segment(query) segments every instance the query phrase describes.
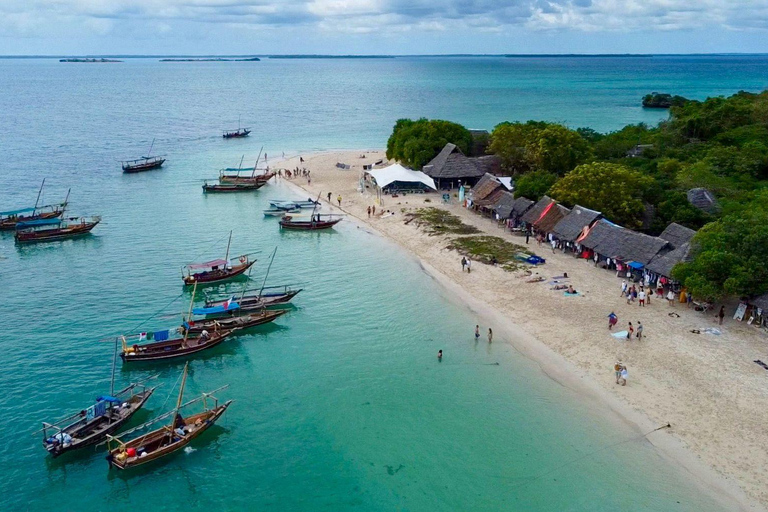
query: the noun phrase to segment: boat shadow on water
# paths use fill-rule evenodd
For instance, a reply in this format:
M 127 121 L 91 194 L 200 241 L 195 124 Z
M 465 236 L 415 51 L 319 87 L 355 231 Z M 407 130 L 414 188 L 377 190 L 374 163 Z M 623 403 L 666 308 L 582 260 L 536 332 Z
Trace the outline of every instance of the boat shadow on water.
M 125 471 L 121 471 L 110 467 L 107 477 L 108 481 L 120 480 L 126 482 L 151 476 L 155 477 L 158 471 L 169 470 L 185 470 L 178 464 L 184 464 L 187 457 L 211 456 L 216 457 L 218 442 L 223 436 L 230 432 L 230 429 L 217 423 L 209 427 L 185 447 L 164 457 L 153 460 Z M 175 465 L 177 467 L 169 467 Z

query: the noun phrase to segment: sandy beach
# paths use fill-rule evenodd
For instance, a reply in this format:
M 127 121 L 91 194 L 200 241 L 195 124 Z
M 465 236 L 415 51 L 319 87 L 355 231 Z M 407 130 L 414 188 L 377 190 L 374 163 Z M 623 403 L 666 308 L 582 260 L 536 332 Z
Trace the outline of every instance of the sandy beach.
M 612 272 L 597 268 L 591 263 L 531 241 L 528 248 L 548 261 L 533 271 L 546 278 L 545 282 L 527 283 L 521 271 L 509 272 L 499 267 L 473 262 L 471 275 L 462 271 L 459 253 L 445 248 L 452 237 L 429 235 L 414 222 L 405 225 L 406 213 L 429 205 L 447 210 L 484 232 L 524 246 L 526 241 L 456 203 L 444 204 L 439 194 L 418 194 L 395 197 L 385 196 L 379 205 L 373 193 L 358 191 L 362 166 L 386 158 L 383 150 L 322 152 L 291 158 L 271 163 L 271 168 L 305 168 L 311 171 L 311 184 L 305 177 L 276 179 L 302 188 L 309 197 L 321 196 L 324 213 L 344 213 L 389 238 L 418 257 L 426 271 L 442 284 L 450 296 L 476 310 L 483 334 L 491 326 L 495 331 L 494 343 L 511 343 L 524 355 L 536 361 L 550 377 L 597 400 L 614 410 L 642 433 L 668 423 L 672 426 L 647 437 L 663 454 L 681 464 L 703 488 L 714 490 L 727 510 L 765 510 L 768 505 L 768 400 L 765 393 L 768 372 L 752 361 L 768 357 L 766 336 L 751 326 L 729 319 L 718 327 L 713 312 L 701 313 L 654 297 L 645 309 L 620 298 L 621 279 Z M 613 310 L 620 318 L 615 330 L 623 330 L 628 322 L 644 324 L 643 340 L 618 340 L 609 334 L 607 317 Z M 551 278 L 566 273 L 580 296 L 570 297 L 551 289 Z M 616 386 L 612 366 L 618 358 L 630 369 L 628 386 Z M 388 210 L 395 213 L 369 218 L 366 209 L 375 203 L 377 211 Z M 717 326 L 723 334 L 692 333 Z M 338 162 L 350 165 L 350 170 L 336 167 Z M 325 200 L 330 191 L 332 204 Z

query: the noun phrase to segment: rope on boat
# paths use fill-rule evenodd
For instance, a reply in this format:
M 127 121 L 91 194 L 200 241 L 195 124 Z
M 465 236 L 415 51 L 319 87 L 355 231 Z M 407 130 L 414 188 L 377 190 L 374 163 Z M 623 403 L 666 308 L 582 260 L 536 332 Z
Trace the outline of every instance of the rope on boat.
M 535 482 L 566 467 L 604 451 L 617 446 L 639 440 L 644 439 L 649 435 L 657 431 L 664 429 L 671 428 L 671 423 L 656 428 L 638 436 L 623 440 L 603 447 L 575 458 L 540 474 L 529 477 L 525 477 L 528 481 L 512 487 L 514 489 L 522 488 Z M 496 476 L 499 478 L 508 478 L 506 477 Z

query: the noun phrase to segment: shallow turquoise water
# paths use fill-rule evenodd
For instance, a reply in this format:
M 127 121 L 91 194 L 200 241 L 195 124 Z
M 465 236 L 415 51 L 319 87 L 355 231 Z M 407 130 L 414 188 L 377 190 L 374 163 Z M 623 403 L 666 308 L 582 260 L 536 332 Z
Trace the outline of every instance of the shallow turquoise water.
M 536 117 L 549 101 L 537 88 L 558 81 L 560 89 L 601 104 L 549 112 L 583 123 L 599 115 L 605 129 L 659 115 L 636 108 L 637 92 L 679 83 L 681 93 L 756 87 L 768 68 L 765 58 L 689 62 L 689 77 L 680 77 L 685 63 L 666 61 L 656 70 L 623 60 L 596 69 L 593 61 L 563 63 L 475 59 L 326 62 L 263 62 L 261 67 L 131 61 L 120 67 L 63 65 L 53 61 L 0 61 L 0 114 L 4 128 L 0 174 L 0 204 L 9 208 L 32 202 L 41 178 L 48 176 L 46 199 L 54 200 L 72 185 L 72 213 L 101 213 L 105 220 L 88 239 L 17 248 L 9 235 L 0 237 L 0 317 L 5 327 L 0 346 L 0 438 L 0 502 L 6 510 L 179 510 L 183 509 L 366 510 L 713 510 L 717 508 L 644 440 L 607 447 L 638 434 L 547 377 L 505 343 L 474 343 L 475 313 L 455 305 L 407 253 L 346 221 L 330 233 L 280 233 L 274 220 L 261 217 L 269 198 L 285 197 L 291 191 L 274 184 L 251 196 L 203 196 L 198 178 L 215 176 L 217 168 L 236 164 L 243 152 L 254 158 L 263 143 L 269 152 L 336 147 L 382 146 L 392 122 L 401 115 L 430 115 L 488 128 L 525 104 L 524 117 Z M 170 327 L 189 303 L 181 288 L 180 268 L 185 262 L 223 256 L 229 229 L 234 230 L 232 254 L 261 250 L 254 278 L 259 283 L 271 248 L 280 247 L 269 281 L 305 284 L 295 310 L 275 322 L 192 360 L 187 396 L 230 383 L 220 397 L 236 400 L 219 425 L 193 444 L 194 450 L 129 474 L 109 472 L 102 452 L 89 451 L 50 461 L 32 432 L 40 422 L 81 408 L 109 386 L 112 345 L 97 340 L 120 332 Z M 159 413 L 184 363 L 173 362 L 117 372 L 120 383 L 159 373 L 161 386 L 138 421 Z M 139 154 L 153 137 L 170 162 L 160 172 L 123 176 L 114 160 Z M 224 141 L 216 134 L 238 115 L 260 119 L 250 140 Z M 642 81 L 627 85 L 621 79 L 633 65 Z M 176 298 L 166 310 L 147 323 L 141 323 Z M 442 364 L 435 359 L 438 348 L 446 352 Z

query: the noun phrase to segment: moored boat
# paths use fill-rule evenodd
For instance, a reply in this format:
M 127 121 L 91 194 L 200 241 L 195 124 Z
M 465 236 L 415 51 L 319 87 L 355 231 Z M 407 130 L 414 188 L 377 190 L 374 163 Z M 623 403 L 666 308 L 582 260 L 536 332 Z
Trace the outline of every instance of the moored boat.
M 90 217 L 76 217 L 65 219 L 54 218 L 37 220 L 17 223 L 15 237 L 16 243 L 31 243 L 57 241 L 73 238 L 86 235 L 101 221 L 101 217 L 97 216 Z
M 2 212 L 0 212 L 0 230 L 5 231 L 10 231 L 15 230 L 19 222 L 30 222 L 38 220 L 46 220 L 58 218 L 62 216 L 68 203 L 69 191 L 63 203 L 57 204 L 39 206 L 39 202 L 45 182 L 44 178 L 39 190 L 35 206 Z
M 168 339 L 141 344 L 140 339 L 135 339 L 136 343 L 129 344 L 129 336 L 122 336 L 122 349 L 120 356 L 125 363 L 163 360 L 186 356 L 215 347 L 231 335 L 233 331 L 227 330 L 219 330 L 212 333 L 204 332 L 195 336 L 191 336 L 187 333 L 180 337 L 170 338 L 171 333 L 167 331 L 161 331 L 169 335 Z
M 238 316 L 223 317 L 219 318 L 207 318 L 196 320 L 185 321 L 182 326 L 184 330 L 190 333 L 200 333 L 204 330 L 214 329 L 237 330 L 247 329 L 271 322 L 289 311 L 285 310 L 261 310 L 257 312 L 242 314 L 239 307 L 229 312 Z M 209 308 L 197 308 L 193 310 L 193 314 L 207 316 L 211 314 L 216 315 L 216 313 L 208 313 L 207 310 L 217 310 L 216 306 Z
M 298 208 L 286 210 L 275 208 L 271 209 L 263 210 L 264 217 L 282 217 L 287 214 L 291 214 L 300 213 L 300 209 Z
M 189 264 L 182 268 L 182 278 L 185 285 L 190 285 L 205 284 L 225 281 L 241 275 L 249 269 L 257 260 L 250 261 L 248 253 L 232 259 L 239 261 L 235 265 L 231 264 L 229 257 L 229 252 L 231 244 L 232 234 L 230 231 L 225 258 L 210 261 L 202 263 Z
M 248 136 L 252 131 L 248 128 L 239 128 L 235 130 L 224 130 L 222 136 L 224 139 L 237 138 L 243 138 Z
M 270 201 L 270 205 L 275 208 L 286 209 L 301 208 L 299 209 L 314 208 L 321 203 L 318 201 L 314 201 L 310 199 L 305 200 L 296 201 L 286 200 L 276 200 Z
M 150 156 L 154 145 L 155 140 L 153 139 L 147 155 L 137 159 L 131 160 L 126 160 L 121 162 L 121 166 L 124 173 L 136 173 L 156 169 L 162 167 L 162 166 L 166 160 L 164 156 Z
M 117 437 L 109 436 L 110 449 L 107 458 L 110 466 L 123 470 L 138 466 L 156 460 L 173 453 L 184 447 L 214 424 L 225 412 L 232 400 L 219 404 L 218 399 L 212 394 L 226 387 L 225 386 L 209 393 L 205 393 L 199 398 L 182 405 L 184 389 L 188 370 L 188 362 L 184 368 L 178 397 L 175 409 L 147 423 L 122 434 L 123 438 L 150 425 L 168 417 L 173 418 L 168 425 L 164 425 L 160 428 L 124 441 Z M 203 402 L 204 411 L 186 417 L 182 416 L 181 410 L 191 404 L 199 401 Z M 214 407 L 208 408 L 208 402 L 212 398 Z M 112 448 L 112 443 L 116 443 L 118 447 Z
M 258 190 L 266 184 L 266 182 L 230 183 L 208 184 L 207 182 L 202 186 L 204 193 L 210 193 L 212 192 L 217 193 L 246 192 Z
M 294 297 L 302 291 L 301 287 L 297 289 L 284 286 L 274 287 L 267 287 L 261 290 L 253 292 L 245 292 L 237 301 L 241 311 L 251 311 L 255 308 L 263 308 L 277 305 L 290 303 Z M 223 306 L 228 301 L 219 299 L 213 299 L 211 300 L 206 300 L 205 305 L 207 307 Z
M 279 222 L 282 229 L 297 230 L 322 230 L 331 228 L 342 220 L 339 216 L 331 214 L 313 214 L 308 218 L 298 218 L 288 215 L 284 216 Z

